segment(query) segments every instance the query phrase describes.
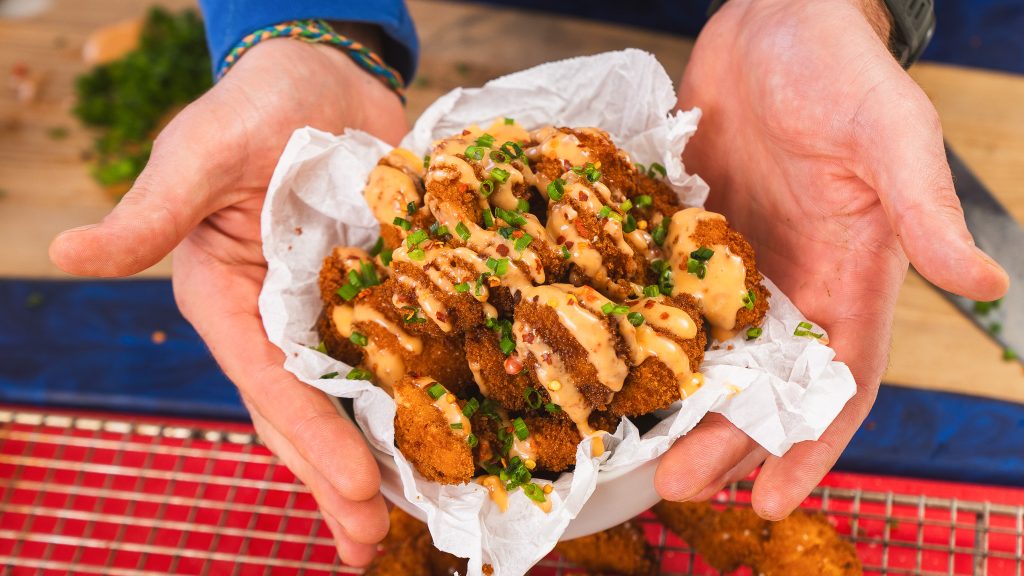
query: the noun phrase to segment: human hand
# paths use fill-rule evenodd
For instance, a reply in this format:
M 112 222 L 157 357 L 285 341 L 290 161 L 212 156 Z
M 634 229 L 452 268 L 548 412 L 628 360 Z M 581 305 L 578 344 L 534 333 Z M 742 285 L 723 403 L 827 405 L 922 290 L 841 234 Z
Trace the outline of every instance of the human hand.
M 723 213 L 755 246 L 759 267 L 789 296 L 807 317 L 827 330 L 838 359 L 847 363 L 857 381 L 858 391 L 819 440 L 799 443 L 781 458 L 769 455 L 721 416 L 713 414 L 673 446 L 660 465 L 655 487 L 668 500 L 707 499 L 727 483 L 744 477 L 764 460 L 753 490 L 753 508 L 766 519 L 780 520 L 800 504 L 835 462 L 872 406 L 887 360 L 895 302 L 909 262 L 930 281 L 947 290 L 978 300 L 995 300 L 1005 293 L 1009 278 L 999 266 L 976 247 L 966 227 L 945 158 L 939 117 L 924 93 L 898 65 L 871 24 L 887 18 L 876 0 L 730 0 L 709 22 L 698 39 L 680 87 L 680 106 L 703 109 L 702 125 L 684 153 L 685 165 L 710 183 L 709 209 Z
M 267 339 L 256 303 L 267 268 L 261 249 L 260 217 L 264 196 L 278 158 L 293 130 L 307 125 L 337 133 L 348 127 L 364 130 L 395 144 L 407 130 L 399 98 L 335 48 L 276 38 L 253 47 L 213 89 L 182 111 L 156 139 L 150 161 L 128 194 L 101 223 L 64 232 L 51 244 L 50 257 L 61 269 L 76 275 L 109 277 L 130 275 L 150 267 L 174 249 L 173 282 L 176 300 L 184 316 L 194 325 L 229 378 L 237 385 L 263 441 L 311 490 L 335 539 L 340 556 L 349 564 L 365 565 L 388 530 L 387 510 L 379 491 L 379 469 L 356 427 L 339 414 L 325 395 L 299 381 L 283 368 L 283 353 Z

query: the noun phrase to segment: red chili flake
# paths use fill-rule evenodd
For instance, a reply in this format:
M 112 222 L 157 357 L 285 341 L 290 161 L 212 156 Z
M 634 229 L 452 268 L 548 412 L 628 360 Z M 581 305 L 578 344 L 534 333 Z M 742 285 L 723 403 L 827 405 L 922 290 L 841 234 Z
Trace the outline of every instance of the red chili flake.
M 512 233 L 512 237 L 517 239 L 522 237 L 524 233 L 520 230 L 516 230 Z
M 572 241 L 565 241 L 564 244 L 566 248 L 571 250 L 574 244 L 574 242 Z
M 471 133 L 470 130 L 466 129 L 464 129 L 462 133 L 462 135 L 467 135 Z
M 580 219 L 578 219 L 574 221 L 574 223 L 575 227 L 580 234 L 587 234 L 586 226 L 585 225 Z
M 503 256 L 503 257 L 508 255 L 509 251 L 508 247 L 504 244 L 501 244 L 497 245 L 496 250 L 497 251 L 499 255 Z
M 529 343 L 533 343 L 535 339 L 535 334 L 531 332 L 523 334 L 522 338 L 524 342 Z
M 469 185 L 463 182 L 459 182 L 457 188 L 458 186 L 458 191 L 462 193 L 467 192 L 469 189 Z
M 650 300 L 648 300 L 645 304 L 645 308 L 649 308 L 647 309 L 653 308 L 655 304 L 654 301 Z
M 443 311 L 439 311 L 436 315 L 437 320 L 440 322 L 447 322 L 448 316 L 447 318 L 447 314 Z
M 669 318 L 669 314 L 667 312 L 663 312 L 660 316 L 660 317 L 662 320 L 666 320 Z
M 523 365 L 521 361 L 515 356 L 510 356 L 506 358 L 504 364 L 504 368 L 507 374 L 514 375 L 519 373 L 523 370 Z
M 567 160 L 563 160 L 563 163 L 564 171 L 569 171 L 572 167 L 571 163 Z
M 585 202 L 588 200 L 588 196 L 585 192 L 581 191 L 578 195 L 579 199 L 581 202 Z
M 565 239 L 566 240 L 564 236 L 561 235 L 556 238 L 556 244 L 561 244 L 565 243 Z
M 547 364 L 552 364 L 552 362 L 551 353 L 546 352 L 542 354 L 542 360 Z

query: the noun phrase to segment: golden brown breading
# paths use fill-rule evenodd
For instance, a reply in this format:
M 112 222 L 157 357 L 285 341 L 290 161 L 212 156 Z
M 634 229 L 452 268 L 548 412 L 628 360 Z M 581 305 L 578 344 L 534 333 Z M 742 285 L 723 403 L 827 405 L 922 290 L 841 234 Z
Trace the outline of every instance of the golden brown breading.
M 760 518 L 748 508 L 731 508 L 718 513 L 708 502 L 671 502 L 663 501 L 655 506 L 653 510 L 661 522 L 686 541 L 713 567 L 724 572 L 731 572 L 741 565 L 751 565 L 761 554 L 763 540 L 767 532 L 767 522 Z
M 748 290 L 752 290 L 756 295 L 752 310 L 741 306 L 736 314 L 736 321 L 734 329 L 738 331 L 747 326 L 759 326 L 767 313 L 770 293 L 763 284 L 763 277 L 757 267 L 754 252 L 748 241 L 740 234 L 729 227 L 726 221 L 722 219 L 706 219 L 699 222 L 692 236 L 693 240 L 700 246 L 709 246 L 717 244 L 726 245 L 733 254 L 737 255 L 743 260 L 745 271 L 745 284 Z
M 392 505 L 389 514 L 389 519 L 390 525 L 388 533 L 381 545 L 386 548 L 399 544 L 418 535 L 428 532 L 427 525 L 406 512 L 399 507 Z
M 464 428 L 454 431 L 447 416 L 439 407 L 441 400 L 436 401 L 427 393 L 431 382 L 423 382 L 408 376 L 395 385 L 394 392 L 396 404 L 395 429 L 396 444 L 403 454 L 425 478 L 444 484 L 468 483 L 472 480 L 475 468 L 472 451 L 464 436 L 472 431 Z M 446 397 L 446 401 L 454 404 L 461 414 L 462 406 L 450 392 Z
M 365 570 L 364 576 L 433 576 L 429 557 L 431 545 L 429 534 L 422 534 L 402 541 L 391 547 L 383 554 L 377 556 Z
M 607 405 L 610 398 L 610 391 L 600 381 L 595 367 L 589 361 L 589 354 L 559 319 L 557 313 L 549 305 L 522 298 L 516 306 L 515 313 L 515 321 L 532 327 L 536 332 L 561 360 L 567 372 L 574 380 L 574 384 L 592 408 L 602 409 Z M 611 316 L 607 316 L 605 320 L 609 331 L 616 340 L 616 353 L 626 358 L 625 344 L 620 336 Z M 544 383 L 535 382 L 535 388 L 542 389 Z M 532 359 L 526 366 L 536 363 L 541 359 Z M 536 380 L 532 371 L 530 377 Z
M 567 559 L 585 569 L 594 576 L 609 573 L 631 576 L 647 576 L 656 574 L 658 568 L 654 555 L 641 527 L 632 520 L 589 536 L 561 542 L 556 545 L 555 550 Z
M 499 338 L 494 330 L 480 327 L 467 332 L 465 339 L 465 356 L 483 395 L 494 400 L 507 409 L 519 412 L 527 409 L 524 393 L 532 384 L 531 379 L 523 372 L 513 375 L 508 374 L 506 368 L 507 357 L 499 348 Z
M 839 535 L 823 515 L 796 511 L 783 521 L 771 523 L 769 539 L 765 542 L 763 557 L 756 563 L 757 571 L 765 576 L 787 576 L 793 574 L 812 574 L 826 576 L 860 576 L 863 570 L 853 544 Z
M 643 415 L 668 406 L 681 398 L 680 385 L 672 371 L 666 364 L 652 356 L 640 364 L 631 368 L 622 388 L 615 396 L 609 407 L 612 413 L 632 417 Z M 694 339 L 684 339 L 672 334 L 654 329 L 678 343 L 689 359 L 691 370 L 696 373 L 702 362 L 707 339 L 697 302 L 693 297 L 687 294 L 680 294 L 676 296 L 659 298 L 659 303 L 684 310 L 697 326 L 696 335 Z
M 563 413 L 552 415 L 538 413 L 527 415 L 523 417 L 530 434 L 528 439 L 536 454 L 535 460 L 538 468 L 553 472 L 561 472 L 575 464 L 577 446 L 581 439 L 578 429 L 572 421 Z
M 327 309 L 324 309 L 319 316 L 317 323 L 317 331 L 329 356 L 352 366 L 356 366 L 362 362 L 364 353 L 362 348 L 351 342 L 348 338 L 344 338 L 339 334 Z
M 451 324 L 450 332 L 444 332 L 438 324 L 428 317 L 426 322 L 409 327 L 414 332 L 439 337 L 449 334 L 458 334 L 482 325 L 486 320 L 483 303 L 477 300 L 471 292 L 461 293 L 440 288 L 431 279 L 426 270 L 441 274 L 454 285 L 466 282 L 473 285 L 479 275 L 473 266 L 453 253 L 444 253 L 435 257 L 433 253 L 428 252 L 429 259 L 423 267 L 407 262 L 395 260 L 391 264 L 395 285 L 396 301 L 404 305 L 418 306 L 417 290 L 425 290 L 428 297 L 440 303 L 441 310 L 438 314 L 438 321 Z
M 629 197 L 636 204 L 636 197 L 643 195 L 649 196 L 652 201 L 651 206 L 637 208 L 639 214 L 636 219 L 647 218 L 649 225 L 652 216 L 656 213 L 669 217 L 682 207 L 677 194 L 664 180 L 652 178 L 644 174 L 637 174 L 635 195 Z
M 318 283 L 321 299 L 327 304 L 342 304 L 346 302 L 342 297 L 337 294 L 337 290 L 344 284 L 348 282 L 348 275 L 351 270 L 360 273 L 363 263 L 372 263 L 375 272 L 380 279 L 386 278 L 387 271 L 378 266 L 368 252 L 357 247 L 334 247 L 330 255 L 326 257 L 319 273 Z
M 627 197 L 633 196 L 636 185 L 635 181 L 637 174 L 635 168 L 625 155 L 614 144 L 607 133 L 600 129 L 590 128 L 575 129 L 559 126 L 556 130 L 564 134 L 571 134 L 578 140 L 580 148 L 585 151 L 590 162 L 598 166 L 601 172 L 601 180 L 610 187 L 620 191 Z M 570 163 L 548 156 L 538 155 L 530 162 L 536 173 L 542 174 L 546 181 L 550 181 L 561 176 L 573 167 Z

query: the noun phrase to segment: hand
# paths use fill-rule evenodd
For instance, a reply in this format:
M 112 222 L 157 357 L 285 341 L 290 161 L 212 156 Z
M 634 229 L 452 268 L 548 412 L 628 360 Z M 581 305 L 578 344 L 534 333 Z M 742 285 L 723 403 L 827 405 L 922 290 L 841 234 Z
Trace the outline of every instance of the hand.
M 681 107 L 699 106 L 704 113 L 699 130 L 683 154 L 688 169 L 704 177 L 711 186 L 709 209 L 724 213 L 733 226 L 750 238 L 760 267 L 809 318 L 827 330 L 838 359 L 849 364 L 859 390 L 819 440 L 798 443 L 782 458 L 770 456 L 720 416 L 712 415 L 673 446 L 659 467 L 655 483 L 662 497 L 672 500 L 707 499 L 727 483 L 744 477 L 764 460 L 753 490 L 753 508 L 763 517 L 774 520 L 784 518 L 806 497 L 835 462 L 872 406 L 886 365 L 895 303 L 909 260 L 922 275 L 942 288 L 978 300 L 994 300 L 1005 293 L 1009 281 L 1004 271 L 976 247 L 966 227 L 945 158 L 939 120 L 927 97 L 900 67 L 853 0 L 730 0 L 709 22 L 698 39 L 680 88 Z M 877 0 L 868 0 L 865 10 L 878 9 Z
M 407 131 L 399 98 L 335 48 L 278 38 L 256 45 L 213 89 L 182 111 L 156 139 L 150 161 L 129 193 L 101 223 L 64 232 L 54 240 L 49 252 L 54 263 L 71 274 L 106 277 L 131 275 L 149 267 L 174 250 L 173 282 L 176 300 L 184 316 L 194 325 L 229 378 L 237 385 L 262 439 L 311 490 L 334 536 L 340 556 L 349 564 L 364 565 L 374 557 L 376 544 L 388 531 L 387 510 L 379 491 L 379 470 L 360 434 L 350 421 L 340 416 L 325 395 L 297 380 L 283 368 L 283 353 L 267 340 L 256 303 L 266 271 L 260 240 L 260 214 L 267 187 L 278 158 L 293 130 L 307 125 L 337 133 L 348 127 L 364 130 L 394 143 Z

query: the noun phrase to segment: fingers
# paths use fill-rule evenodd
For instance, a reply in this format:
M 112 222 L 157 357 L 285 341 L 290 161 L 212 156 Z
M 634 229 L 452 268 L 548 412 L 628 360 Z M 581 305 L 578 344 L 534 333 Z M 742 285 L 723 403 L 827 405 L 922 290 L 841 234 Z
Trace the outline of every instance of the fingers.
M 126 276 L 142 271 L 164 258 L 191 229 L 215 208 L 209 200 L 222 180 L 234 170 L 235 157 L 230 152 L 234 147 L 221 146 L 230 137 L 224 128 L 225 116 L 219 108 L 219 93 L 213 92 L 189 106 L 171 122 L 155 141 L 150 159 L 131 189 L 100 223 L 66 231 L 55 238 L 50 247 L 50 258 L 59 267 L 70 274 L 105 277 Z
M 854 120 L 855 144 L 862 159 L 862 178 L 876 190 L 889 220 L 911 262 L 922 275 L 941 288 L 976 300 L 993 301 L 1004 295 L 1008 287 L 1008 276 L 1002 268 L 976 246 L 966 226 L 960 203 L 956 195 L 944 151 L 941 126 L 934 108 L 921 90 L 901 72 L 898 81 L 885 82 L 869 93 Z
M 339 555 L 346 564 L 358 567 L 365 567 L 377 556 L 377 549 L 376 545 L 361 544 L 353 541 L 350 534 L 335 518 L 325 515 L 324 520 L 335 539 L 335 542 Z
M 757 444 L 720 414 L 710 412 L 691 432 L 679 439 L 661 459 L 655 475 L 655 487 L 663 499 L 674 501 L 681 501 L 694 499 L 703 492 L 713 488 L 716 493 L 725 475 L 756 448 Z

